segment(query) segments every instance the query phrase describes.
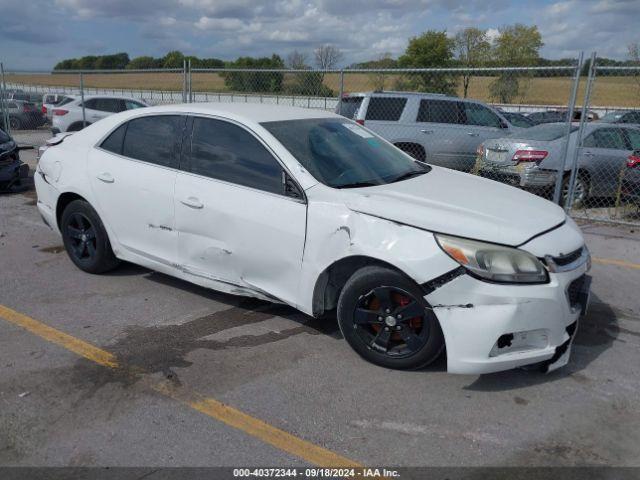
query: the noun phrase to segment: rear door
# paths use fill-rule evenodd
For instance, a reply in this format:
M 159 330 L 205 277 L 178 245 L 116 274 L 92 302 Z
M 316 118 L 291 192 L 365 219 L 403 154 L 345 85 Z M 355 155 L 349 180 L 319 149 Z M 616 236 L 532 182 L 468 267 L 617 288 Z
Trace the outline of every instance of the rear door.
M 415 123 L 411 126 L 415 137 L 426 150 L 426 162 L 445 167 L 460 170 L 469 170 L 473 166 L 474 156 L 469 162 L 467 129 L 465 122 L 462 103 L 456 100 L 442 99 L 422 98 L 419 102 Z
M 409 140 L 407 137 L 407 125 L 406 121 L 402 121 L 403 113 L 407 105 L 407 100 L 406 96 L 373 96 L 369 98 L 364 119 L 365 126 L 369 128 L 390 142 L 395 143 Z
M 622 128 L 614 127 L 597 128 L 584 139 L 579 162 L 579 166 L 589 171 L 591 186 L 591 196 L 597 196 L 610 197 L 615 196 L 619 182 L 621 172 L 626 166 L 627 158 L 631 152 Z
M 183 160 L 176 184 L 175 198 L 178 239 L 179 263 L 182 270 L 194 276 L 270 294 L 282 300 L 293 303 L 299 282 L 306 227 L 306 203 L 301 199 L 285 195 L 283 169 L 278 160 L 259 138 L 241 125 L 222 119 L 194 116 L 192 122 L 191 134 L 185 141 Z
M 181 143 L 186 117 L 177 115 L 154 115 L 133 119 L 117 129 L 97 148 L 91 150 L 88 166 L 89 180 L 104 222 L 112 230 L 120 244 L 131 253 L 162 264 L 173 265 L 177 252 L 177 233 L 175 228 L 174 203 L 174 191 Z

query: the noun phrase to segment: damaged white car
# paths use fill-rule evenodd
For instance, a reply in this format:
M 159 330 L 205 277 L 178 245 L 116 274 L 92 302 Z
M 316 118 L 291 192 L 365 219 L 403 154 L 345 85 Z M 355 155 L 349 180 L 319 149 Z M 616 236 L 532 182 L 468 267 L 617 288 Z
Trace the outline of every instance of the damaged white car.
M 538 363 L 544 371 L 566 364 L 578 319 L 588 305 L 590 256 L 578 227 L 558 206 L 525 192 L 492 181 L 418 162 L 365 128 L 338 115 L 321 111 L 253 104 L 189 104 L 147 108 L 115 114 L 46 148 L 38 165 L 36 179 L 39 211 L 47 225 L 60 232 L 71 261 L 88 273 L 111 271 L 122 259 L 220 291 L 288 304 L 314 317 L 335 309 L 342 333 L 351 346 L 367 360 L 389 368 L 414 369 L 430 363 L 446 349 L 448 371 L 458 373 L 485 373 Z

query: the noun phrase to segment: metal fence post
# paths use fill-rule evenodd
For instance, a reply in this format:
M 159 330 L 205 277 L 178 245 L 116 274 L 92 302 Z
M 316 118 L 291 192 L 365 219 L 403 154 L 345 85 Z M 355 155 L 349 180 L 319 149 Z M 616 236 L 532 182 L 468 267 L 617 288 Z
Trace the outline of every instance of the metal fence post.
M 182 102 L 186 104 L 187 86 L 187 61 L 183 59 L 183 79 L 182 98 Z
M 568 108 L 567 117 L 567 130 L 565 140 L 562 146 L 560 157 L 562 160 L 562 168 L 557 172 L 553 197 L 553 202 L 557 204 L 561 204 L 561 195 L 564 167 L 567 163 L 567 156 L 571 130 L 577 94 L 580 78 L 584 54 L 584 52 L 580 52 L 575 72 L 575 75 Z
M 340 71 L 339 93 L 338 103 L 338 107 L 337 111 L 341 113 L 341 108 L 342 100 L 344 93 L 344 71 L 342 68 Z
M 6 86 L 4 72 L 4 67 L 2 63 L 0 63 L 0 76 L 1 74 L 0 83 L 0 107 L 4 128 L 8 134 L 11 134 L 11 131 L 7 106 L 6 101 Z
M 85 106 L 84 87 L 83 72 L 80 72 L 79 75 L 80 87 L 80 91 L 82 108 L 82 112 L 83 128 L 86 127 L 86 119 Z
M 595 74 L 596 52 L 594 51 L 591 55 L 586 87 L 585 93 L 578 131 L 577 130 L 576 145 L 573 152 L 571 167 L 571 171 L 569 183 L 569 187 L 566 201 L 564 207 L 565 211 L 569 211 L 571 209 L 573 202 L 573 198 L 578 166 L 578 158 L 582 143 L 582 139 L 584 128 L 588 115 L 588 111 L 593 80 Z
M 191 60 L 192 59 L 189 59 L 188 62 L 188 101 L 189 103 L 193 103 L 192 84 Z

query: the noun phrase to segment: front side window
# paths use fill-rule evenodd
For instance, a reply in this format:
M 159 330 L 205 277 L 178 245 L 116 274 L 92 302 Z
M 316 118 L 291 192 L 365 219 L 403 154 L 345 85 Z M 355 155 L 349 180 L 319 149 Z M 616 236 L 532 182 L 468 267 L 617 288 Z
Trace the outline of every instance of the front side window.
M 193 123 L 189 171 L 212 178 L 273 193 L 283 194 L 282 174 L 283 169 L 270 152 L 250 133 L 244 129 L 231 123 L 219 120 L 195 117 Z
M 349 188 L 379 185 L 400 181 L 428 172 L 430 168 L 412 159 L 398 149 L 388 144 L 357 124 L 337 118 L 318 118 L 268 122 L 262 124 L 298 161 L 306 169 L 320 182 L 334 188 Z
M 467 125 L 481 126 L 499 128 L 501 127 L 501 123 L 499 117 L 487 107 L 475 103 L 465 102 L 464 105 Z
M 113 113 L 117 113 L 123 110 L 121 107 L 121 100 L 108 98 L 95 98 L 89 100 L 85 102 L 85 107 L 94 110 Z
M 123 144 L 122 154 L 131 158 L 167 167 L 177 168 L 181 137 L 185 119 L 178 115 L 159 115 L 136 118 L 128 122 Z
M 365 119 L 366 120 L 399 121 L 399 120 L 407 102 L 407 98 L 397 97 L 370 97 Z
M 629 128 L 625 129 L 630 146 L 632 150 L 640 150 L 640 130 L 630 129 L 632 128 Z
M 124 100 L 125 108 L 126 110 L 130 110 L 145 107 L 146 106 L 138 102 L 131 100 Z
M 416 121 L 419 122 L 442 123 L 455 124 L 464 124 L 465 122 L 464 115 L 461 107 L 461 103 L 456 101 L 428 99 L 421 99 Z

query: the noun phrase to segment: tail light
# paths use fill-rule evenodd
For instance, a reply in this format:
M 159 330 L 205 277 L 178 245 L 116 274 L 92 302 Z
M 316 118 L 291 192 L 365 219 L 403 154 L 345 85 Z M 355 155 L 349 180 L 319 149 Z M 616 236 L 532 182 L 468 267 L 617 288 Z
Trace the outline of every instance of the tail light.
M 483 144 L 479 144 L 476 150 L 476 155 L 479 157 L 483 157 L 484 155 L 484 146 Z
M 548 155 L 548 151 L 540 150 L 519 150 L 514 153 L 513 160 L 518 163 L 525 162 L 534 162 L 538 163 L 545 159 Z
M 69 111 L 64 109 L 53 109 L 53 115 L 57 116 L 61 116 L 65 115 L 70 112 Z
M 47 108 L 43 105 L 41 109 L 43 115 L 44 113 L 46 116 L 47 112 Z
M 357 123 L 361 125 L 364 125 L 365 123 L 364 119 L 357 119 L 355 120 L 356 122 Z
M 628 159 L 627 160 L 627 166 L 628 168 L 632 168 L 637 167 L 640 163 L 640 154 L 634 154 L 636 153 L 629 155 Z

